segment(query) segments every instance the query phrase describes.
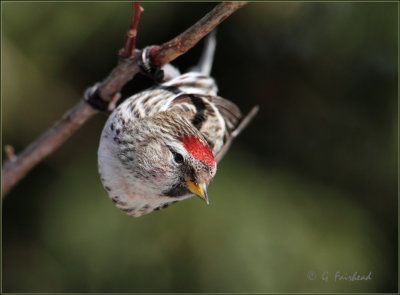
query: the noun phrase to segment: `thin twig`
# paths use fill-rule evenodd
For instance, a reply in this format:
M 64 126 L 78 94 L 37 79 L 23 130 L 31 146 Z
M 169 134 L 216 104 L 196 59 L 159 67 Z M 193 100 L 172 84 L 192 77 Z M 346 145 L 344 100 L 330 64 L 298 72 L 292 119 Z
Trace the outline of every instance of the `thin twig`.
M 120 55 L 124 58 L 129 58 L 134 56 L 136 43 L 136 38 L 138 30 L 138 27 L 140 20 L 142 12 L 144 11 L 139 2 L 133 2 L 132 5 L 132 13 L 130 27 L 129 31 L 127 33 L 126 39 L 125 48 L 120 51 Z
M 14 161 L 8 161 L 4 164 L 2 172 L 3 176 L 2 181 L 2 198 L 6 195 L 12 187 L 18 183 L 29 171 L 48 155 L 53 152 L 81 126 L 91 117 L 98 112 L 91 107 L 84 100 L 80 100 L 73 108 L 66 112 L 62 119 L 58 122 L 34 142 L 25 149 L 21 154 L 17 155 Z M 219 4 L 208 14 L 179 36 L 160 46 L 155 46 L 151 54 L 151 58 L 153 63 L 160 66 L 166 64 L 187 51 L 203 38 L 207 34 L 226 18 L 247 3 L 245 2 L 224 2 Z M 135 43 L 130 43 L 128 50 L 132 51 L 129 57 L 120 57 L 119 63 L 103 81 L 99 87 L 99 95 L 105 102 L 110 102 L 126 83 L 132 79 L 139 71 L 139 65 L 140 51 L 134 48 Z M 130 29 L 138 26 L 138 19 L 136 23 L 131 22 Z M 134 13 L 140 17 L 141 11 L 133 9 Z
M 214 159 L 218 162 L 221 160 L 229 148 L 232 142 L 251 121 L 257 113 L 259 110 L 259 106 L 254 106 L 250 111 L 242 120 L 236 129 L 230 135 L 222 149 L 219 152 Z

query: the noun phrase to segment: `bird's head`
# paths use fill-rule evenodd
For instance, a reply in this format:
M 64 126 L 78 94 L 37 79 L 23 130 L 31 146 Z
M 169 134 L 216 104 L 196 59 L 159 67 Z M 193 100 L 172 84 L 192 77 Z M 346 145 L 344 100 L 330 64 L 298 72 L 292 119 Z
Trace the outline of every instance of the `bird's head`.
M 167 125 L 164 120 L 154 120 L 154 117 L 152 121 L 149 125 L 153 132 L 148 132 L 148 136 L 139 144 L 136 151 L 137 171 L 144 175 L 152 189 L 158 191 L 160 195 L 168 197 L 180 197 L 194 194 L 198 196 L 208 204 L 207 187 L 215 175 L 216 171 L 216 163 L 212 152 L 209 146 L 199 131 L 190 125 L 183 122 L 172 123 Z M 147 132 L 141 132 L 142 135 Z

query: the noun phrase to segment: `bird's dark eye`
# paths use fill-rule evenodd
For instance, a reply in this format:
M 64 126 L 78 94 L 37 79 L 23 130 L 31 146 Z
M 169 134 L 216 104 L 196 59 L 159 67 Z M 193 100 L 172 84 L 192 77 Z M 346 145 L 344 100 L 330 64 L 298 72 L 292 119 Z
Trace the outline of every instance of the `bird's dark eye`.
M 175 162 L 179 163 L 183 163 L 183 156 L 180 154 L 175 152 L 174 154 L 174 158 Z
M 167 145 L 166 145 L 170 151 L 173 155 L 174 156 L 174 160 L 175 162 L 180 164 L 183 163 L 184 159 L 182 155 L 174 150 L 173 148 Z

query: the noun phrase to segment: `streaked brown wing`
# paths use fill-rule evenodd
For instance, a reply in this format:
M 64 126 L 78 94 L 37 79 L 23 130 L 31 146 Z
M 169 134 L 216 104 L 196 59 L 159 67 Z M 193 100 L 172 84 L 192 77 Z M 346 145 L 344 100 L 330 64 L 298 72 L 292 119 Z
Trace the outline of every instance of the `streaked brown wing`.
M 207 99 L 216 107 L 223 118 L 225 122 L 227 129 L 228 134 L 232 132 L 236 127 L 239 123 L 242 117 L 242 115 L 238 107 L 233 103 L 221 97 L 215 96 L 206 96 Z

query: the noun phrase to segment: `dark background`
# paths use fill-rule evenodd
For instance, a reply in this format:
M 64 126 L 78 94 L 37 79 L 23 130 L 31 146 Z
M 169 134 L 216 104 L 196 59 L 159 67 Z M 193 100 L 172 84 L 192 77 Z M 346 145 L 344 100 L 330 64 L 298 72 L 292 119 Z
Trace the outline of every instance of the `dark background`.
M 3 201 L 2 255 L 3 291 L 10 292 L 359 292 L 395 292 L 397 288 L 397 143 L 398 3 L 251 3 L 235 13 L 218 27 L 218 42 L 213 74 L 219 85 L 220 95 L 234 101 L 245 113 L 255 104 L 260 105 L 260 113 L 237 140 L 219 166 L 217 176 L 209 188 L 210 206 L 206 206 L 197 198 L 181 202 L 165 210 L 136 219 L 127 216 L 114 207 L 102 187 L 97 172 L 97 145 L 106 116 L 96 115 L 58 150 L 29 173 Z M 2 118 L 3 144 L 12 144 L 19 152 L 49 127 L 80 99 L 85 88 L 103 79 L 116 64 L 118 51 L 123 45 L 130 18 L 130 3 L 14 3 L 2 4 Z M 141 3 L 145 10 L 139 28 L 138 47 L 162 43 L 176 36 L 214 7 L 217 3 Z M 201 44 L 173 62 L 183 70 L 195 64 L 201 52 Z M 372 271 L 372 279 L 367 281 L 335 281 L 335 272 L 367 274 Z M 151 84 L 145 78 L 137 77 L 122 90 L 125 97 Z M 328 272 L 328 282 L 321 280 L 322 272 Z

